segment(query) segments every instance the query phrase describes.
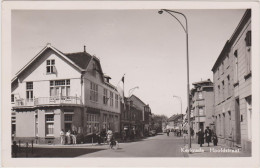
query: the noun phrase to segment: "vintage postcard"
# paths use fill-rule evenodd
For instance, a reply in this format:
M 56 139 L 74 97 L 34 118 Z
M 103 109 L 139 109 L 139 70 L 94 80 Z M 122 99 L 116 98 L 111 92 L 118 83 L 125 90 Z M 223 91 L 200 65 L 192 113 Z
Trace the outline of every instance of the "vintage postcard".
M 151 166 L 170 167 L 179 166 L 198 167 L 202 166 L 249 167 L 259 166 L 259 13 L 259 2 L 221 2 L 137 1 L 78 1 L 48 2 L 36 1 L 4 1 L 2 8 L 2 111 L 2 166 L 64 167 L 91 166 Z

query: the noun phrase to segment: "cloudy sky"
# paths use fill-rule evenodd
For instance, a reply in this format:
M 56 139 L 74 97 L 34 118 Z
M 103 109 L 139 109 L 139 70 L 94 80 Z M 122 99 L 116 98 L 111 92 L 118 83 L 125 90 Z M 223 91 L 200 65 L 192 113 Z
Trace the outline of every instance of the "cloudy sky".
M 54 47 L 65 53 L 78 52 L 82 52 L 85 44 L 87 52 L 100 58 L 102 68 L 104 73 L 112 77 L 111 83 L 116 85 L 125 73 L 125 94 L 127 97 L 129 89 L 139 86 L 133 93 L 141 99 L 151 107 L 153 113 L 158 114 L 166 114 L 168 117 L 174 114 L 180 113 L 180 102 L 173 98 L 173 94 L 182 98 L 184 112 L 187 106 L 186 53 L 186 43 L 185 34 L 181 26 L 173 17 L 166 13 L 159 15 L 157 10 L 99 10 L 57 11 L 43 10 L 39 11 L 25 10 L 17 10 L 12 12 L 12 77 L 18 71 L 44 47 L 47 43 L 51 43 Z M 176 10 L 185 14 L 188 18 L 189 34 L 190 74 L 190 83 L 213 78 L 211 70 L 225 43 L 231 36 L 243 15 L 245 11 L 244 9 L 235 9 L 231 10 Z M 184 23 L 183 17 L 178 18 Z

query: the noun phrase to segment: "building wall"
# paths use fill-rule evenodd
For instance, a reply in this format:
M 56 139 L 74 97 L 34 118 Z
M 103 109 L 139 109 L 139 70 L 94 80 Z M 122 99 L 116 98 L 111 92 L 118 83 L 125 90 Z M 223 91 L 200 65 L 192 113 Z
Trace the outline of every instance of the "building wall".
M 119 97 L 119 94 L 115 89 L 110 87 L 106 84 L 104 82 L 100 73 L 96 72 L 96 74 L 97 75 L 93 76 L 93 63 L 94 61 L 97 66 L 97 61 L 96 62 L 93 58 L 92 62 L 90 62 L 87 73 L 84 76 L 84 89 L 85 93 L 84 98 L 85 96 L 84 102 L 86 106 L 103 110 L 118 113 L 120 113 L 120 98 L 119 98 L 118 99 L 118 107 L 115 106 L 116 103 L 114 102 L 116 101 L 115 96 L 116 94 Z M 97 102 L 93 101 L 90 100 L 90 94 L 91 86 L 91 82 L 92 82 L 98 85 L 98 100 Z M 104 93 L 103 92 L 104 88 L 107 89 L 108 93 L 108 97 L 107 104 L 104 104 L 103 101 L 103 97 Z M 110 100 L 111 102 L 110 96 L 110 92 L 112 92 L 114 97 L 113 102 L 113 106 L 110 106 Z M 95 68 L 99 70 L 98 67 Z
M 34 113 L 33 109 L 32 111 L 25 110 L 27 111 L 17 112 L 16 115 L 16 136 L 21 137 L 35 137 L 35 133 L 33 127 L 34 129 Z
M 247 47 L 245 39 L 246 38 L 246 34 L 251 28 L 251 23 L 250 16 L 247 12 L 247 16 L 242 19 L 241 24 L 234 34 L 235 34 L 235 39 L 233 36 L 229 42 L 228 47 L 225 46 L 225 48 L 229 48 L 219 57 L 218 62 L 213 71 L 214 84 L 215 104 L 215 119 L 217 135 L 220 137 L 220 141 L 225 143 L 230 146 L 236 146 L 234 145 L 242 146 L 243 150 L 251 151 L 251 96 L 252 92 L 251 87 L 251 72 L 248 67 L 248 64 L 251 64 L 251 46 Z M 225 84 L 223 90 L 223 80 Z M 229 76 L 229 83 L 227 76 Z
M 50 95 L 50 80 L 59 80 L 70 79 L 70 89 L 71 87 L 70 94 L 72 96 L 76 96 L 76 94 L 79 98 L 81 94 L 80 79 L 80 72 L 71 66 L 62 58 L 52 50 L 47 50 L 40 58 L 39 60 L 38 60 L 23 72 L 19 77 L 18 87 L 13 88 L 12 90 L 12 94 L 14 94 L 19 95 L 16 97 L 22 98 L 26 98 L 26 82 L 33 82 L 33 93 L 35 98 L 42 97 L 49 97 Z M 57 70 L 57 74 L 47 74 L 46 71 L 46 60 L 48 60 L 49 59 L 54 59 L 55 61 L 55 66 Z
M 240 101 L 240 115 L 241 141 L 241 145 L 243 150 L 247 150 L 251 151 L 251 141 L 252 143 L 251 134 L 251 123 L 251 117 L 252 117 L 249 111 L 248 106 L 250 106 L 247 102 L 248 98 L 251 99 L 252 91 L 251 75 L 248 77 L 245 76 L 252 72 L 250 68 L 248 68 L 248 61 L 251 61 L 251 59 L 247 59 L 251 57 L 251 46 L 246 46 L 246 42 L 245 40 L 247 31 L 251 31 L 251 20 L 249 20 L 244 27 L 240 33 L 238 37 L 232 46 L 232 50 L 234 54 L 235 50 L 237 52 L 238 62 L 238 85 L 235 86 L 235 97 L 238 97 Z
M 202 86 L 197 88 L 194 88 L 193 93 L 192 102 L 192 106 L 194 118 L 194 123 L 193 128 L 195 132 L 198 132 L 201 128 L 200 123 L 203 123 L 203 132 L 206 128 L 206 126 L 211 126 L 213 123 L 212 114 L 213 116 L 214 105 L 213 107 L 214 101 L 214 95 L 213 88 L 204 88 L 202 82 Z M 203 110 L 203 114 L 201 115 L 199 115 L 199 108 L 202 108 Z M 202 96 L 202 98 L 199 98 L 199 92 L 201 92 Z

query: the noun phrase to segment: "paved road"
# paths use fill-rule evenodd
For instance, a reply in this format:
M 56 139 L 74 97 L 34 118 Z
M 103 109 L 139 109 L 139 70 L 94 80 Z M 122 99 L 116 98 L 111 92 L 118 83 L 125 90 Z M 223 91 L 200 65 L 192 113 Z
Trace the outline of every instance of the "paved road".
M 140 141 L 127 143 L 121 143 L 119 144 L 119 148 L 116 150 L 111 149 L 103 150 L 79 156 L 80 157 L 188 157 L 187 153 L 185 153 L 181 152 L 181 148 L 185 147 L 184 146 L 184 142 L 182 138 L 173 136 L 173 134 L 171 134 L 168 138 L 166 134 L 162 134 L 153 137 L 149 137 L 144 139 Z

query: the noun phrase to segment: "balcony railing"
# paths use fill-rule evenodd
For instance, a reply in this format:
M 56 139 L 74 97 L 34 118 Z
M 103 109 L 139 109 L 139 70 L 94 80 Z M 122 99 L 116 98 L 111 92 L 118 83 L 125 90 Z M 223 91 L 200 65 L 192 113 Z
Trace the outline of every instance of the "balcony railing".
M 82 103 L 81 99 L 79 97 L 73 96 L 58 96 L 56 97 L 42 97 L 31 99 L 18 99 L 15 101 L 15 105 L 18 106 L 31 106 L 46 105 L 50 105 L 67 104 L 81 105 Z
M 22 99 L 16 99 L 15 102 L 15 106 L 34 106 L 34 99 L 26 99 L 20 98 Z

